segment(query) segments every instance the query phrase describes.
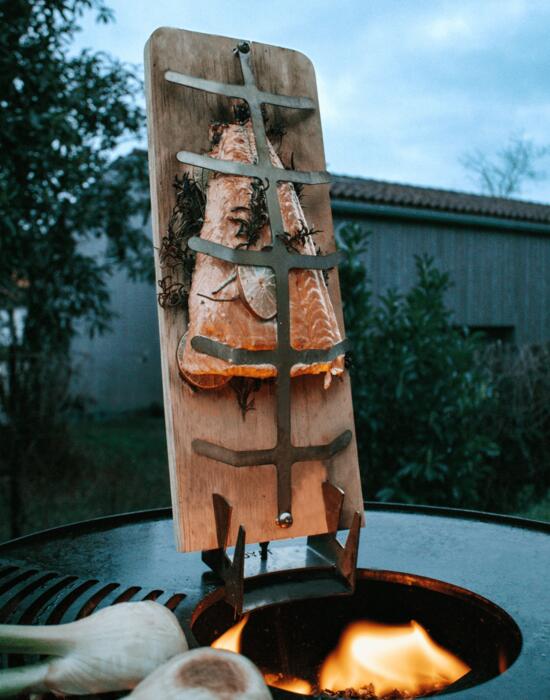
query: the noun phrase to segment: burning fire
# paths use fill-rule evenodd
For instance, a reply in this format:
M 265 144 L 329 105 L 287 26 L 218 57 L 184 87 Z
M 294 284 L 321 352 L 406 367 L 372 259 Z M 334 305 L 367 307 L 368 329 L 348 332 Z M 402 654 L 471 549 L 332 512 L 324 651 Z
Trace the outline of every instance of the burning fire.
M 264 678 L 267 685 L 285 690 L 291 691 L 297 694 L 306 695 L 313 695 L 313 686 L 306 680 L 285 676 L 281 674 L 264 673 Z
M 369 621 L 354 622 L 345 629 L 336 648 L 322 663 L 316 688 L 306 680 L 273 673 L 265 673 L 264 677 L 268 685 L 303 695 L 313 695 L 318 689 L 336 692 L 353 689 L 360 694 L 363 689 L 371 689 L 378 698 L 397 691 L 407 697 L 412 697 L 441 689 L 465 675 L 471 669 L 458 658 L 434 642 L 423 627 L 413 620 L 407 625 L 386 625 Z M 213 647 L 240 653 L 242 632 L 249 619 L 247 614 L 241 621 L 228 630 L 212 643 Z
M 322 665 L 319 677 L 319 688 L 336 691 L 348 688 L 360 689 L 372 685 L 377 696 L 381 696 L 396 690 L 413 696 L 442 688 L 457 680 L 471 670 L 461 660 L 434 642 L 423 627 L 414 621 L 404 625 L 386 625 L 365 621 L 351 623 L 344 632 L 335 651 L 330 654 Z
M 230 628 L 212 643 L 210 647 L 232 651 L 236 653 L 241 653 L 241 646 L 242 632 L 248 621 L 249 615 L 247 614 L 236 624 Z

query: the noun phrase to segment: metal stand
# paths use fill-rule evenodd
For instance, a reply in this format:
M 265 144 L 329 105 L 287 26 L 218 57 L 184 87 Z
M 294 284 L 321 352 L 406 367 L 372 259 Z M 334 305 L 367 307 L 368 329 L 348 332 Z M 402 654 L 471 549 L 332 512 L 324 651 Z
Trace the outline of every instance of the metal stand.
M 224 497 L 218 494 L 213 494 L 213 505 L 215 514 L 218 549 L 202 551 L 202 559 L 225 583 L 225 600 L 235 609 L 236 614 L 240 615 L 243 607 L 244 585 L 245 537 L 245 529 L 240 525 L 236 543 L 233 561 L 230 560 L 226 552 L 228 538 L 231 522 L 232 508 Z
M 226 547 L 231 522 L 232 508 L 225 498 L 217 494 L 212 495 L 216 522 L 218 549 L 202 551 L 202 560 L 223 580 L 225 587 L 225 600 L 234 608 L 236 618 L 257 607 L 300 599 L 353 593 L 355 588 L 356 568 L 361 522 L 361 515 L 356 511 L 345 545 L 341 545 L 336 536 L 344 495 L 343 491 L 326 480 L 323 487 L 328 533 L 307 537 L 306 568 L 272 570 L 262 575 L 245 577 L 245 529 L 240 525 L 232 562 L 228 557 Z M 268 558 L 268 543 L 263 542 L 261 546 L 261 558 L 264 563 Z

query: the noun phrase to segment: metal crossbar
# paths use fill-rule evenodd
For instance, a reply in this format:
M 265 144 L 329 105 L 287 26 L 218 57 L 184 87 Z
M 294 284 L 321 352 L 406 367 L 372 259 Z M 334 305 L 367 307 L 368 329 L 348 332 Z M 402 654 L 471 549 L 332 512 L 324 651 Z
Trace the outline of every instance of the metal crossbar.
M 277 323 L 277 349 L 270 351 L 255 351 L 235 348 L 202 336 L 196 336 L 191 339 L 191 345 L 196 351 L 237 364 L 272 364 L 276 369 L 276 401 L 277 435 L 276 446 L 272 449 L 237 451 L 203 440 L 194 440 L 192 444 L 196 453 L 235 467 L 275 465 L 277 471 L 278 525 L 283 528 L 292 526 L 291 479 L 292 466 L 295 462 L 328 459 L 348 447 L 352 436 L 351 430 L 344 431 L 329 443 L 302 447 L 292 445 L 291 437 L 291 370 L 294 365 L 327 362 L 346 352 L 349 343 L 345 340 L 327 349 L 296 350 L 292 347 L 290 332 L 289 271 L 293 269 L 330 269 L 339 263 L 339 253 L 317 256 L 296 254 L 288 250 L 282 237 L 284 226 L 277 190 L 277 182 L 312 184 L 328 183 L 330 178 L 327 172 L 307 172 L 277 168 L 271 162 L 262 109 L 264 103 L 297 109 L 315 110 L 315 102 L 309 98 L 278 95 L 262 91 L 257 88 L 251 63 L 251 46 L 242 41 L 235 51 L 239 57 L 244 81 L 243 85 L 221 83 L 169 71 L 165 73 L 166 80 L 187 87 L 245 100 L 248 104 L 256 144 L 257 160 L 253 163 L 226 161 L 186 151 L 177 152 L 177 157 L 180 162 L 226 174 L 256 178 L 266 184 L 265 195 L 271 231 L 271 246 L 260 251 L 235 249 L 196 237 L 190 238 L 189 247 L 193 250 L 238 265 L 266 266 L 272 268 L 276 279 Z
M 258 90 L 254 82 L 243 85 L 231 84 L 222 83 L 183 74 L 173 71 L 166 71 L 165 78 L 170 82 L 212 93 L 225 96 L 243 99 L 249 101 L 254 96 L 255 100 L 260 102 L 283 107 L 305 109 L 315 109 L 315 102 L 309 98 L 280 95 Z
M 264 181 L 275 182 L 284 181 L 308 185 L 325 184 L 330 183 L 330 175 L 324 171 L 294 171 L 276 167 L 270 163 L 266 165 L 233 161 L 225 161 L 205 155 L 196 154 L 188 151 L 181 151 L 177 153 L 178 160 L 183 163 L 226 174 L 257 178 Z

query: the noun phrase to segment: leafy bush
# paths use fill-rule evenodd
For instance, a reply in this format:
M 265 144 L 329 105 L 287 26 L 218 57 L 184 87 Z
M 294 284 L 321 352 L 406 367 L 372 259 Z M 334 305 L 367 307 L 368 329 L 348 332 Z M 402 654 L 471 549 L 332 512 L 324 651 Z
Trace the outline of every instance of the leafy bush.
M 541 500 L 547 503 L 550 495 L 550 346 L 525 346 L 518 348 L 493 343 L 478 355 L 478 362 L 489 371 L 495 399 L 493 410 L 486 412 L 482 419 L 485 429 L 493 434 L 500 447 L 499 454 L 490 461 L 490 476 L 485 488 L 487 508 L 508 511 L 529 511 L 531 504 Z
M 444 296 L 450 285 L 449 276 L 436 269 L 431 258 L 424 256 L 416 257 L 417 283 L 405 296 L 390 289 L 374 304 L 361 256 L 366 252 L 366 232 L 357 224 L 346 224 L 339 231 L 340 246 L 346 257 L 341 269 L 341 282 L 347 332 L 353 344 L 351 375 L 360 458 L 365 477 L 365 495 L 370 498 L 460 506 L 477 506 L 484 502 L 481 485 L 487 482 L 490 470 L 489 457 L 496 457 L 498 449 L 490 434 L 480 429 L 480 415 L 488 415 L 494 402 L 488 375 L 476 361 L 476 352 L 480 347 L 479 337 L 466 334 L 453 325 L 450 312 L 445 306 Z

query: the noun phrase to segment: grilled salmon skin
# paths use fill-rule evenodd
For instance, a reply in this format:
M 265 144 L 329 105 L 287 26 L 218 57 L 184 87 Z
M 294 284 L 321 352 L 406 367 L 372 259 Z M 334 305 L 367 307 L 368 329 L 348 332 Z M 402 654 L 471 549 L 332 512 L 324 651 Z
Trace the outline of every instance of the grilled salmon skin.
M 242 289 L 235 265 L 198 252 L 189 297 L 189 325 L 187 337 L 204 336 L 236 348 L 255 350 L 273 350 L 277 342 L 276 317 L 261 319 L 243 299 Z M 322 270 L 292 270 L 289 274 L 291 344 L 296 349 L 328 349 L 342 338 Z M 253 182 L 251 178 L 215 173 L 209 178 L 204 222 L 200 237 L 230 247 L 243 246 L 243 220 L 245 230 L 252 217 Z M 188 341 L 180 358 L 180 368 L 184 374 L 233 376 L 266 378 L 276 376 L 276 367 L 264 364 L 237 365 L 195 351 Z M 255 144 L 251 123 L 217 124 L 217 143 L 209 154 L 216 158 L 251 163 L 255 157 Z M 304 231 L 307 224 L 296 192 L 292 183 L 278 183 L 278 194 L 285 232 L 292 236 Z M 344 357 L 340 356 L 333 361 L 293 365 L 291 376 L 325 373 L 325 387 L 333 376 L 344 372 Z M 265 217 L 252 240 L 245 241 L 246 248 L 258 250 L 271 243 L 271 231 Z M 298 253 L 316 255 L 316 249 L 310 235 L 304 235 L 294 247 Z M 271 163 L 282 168 L 282 163 L 270 144 Z

